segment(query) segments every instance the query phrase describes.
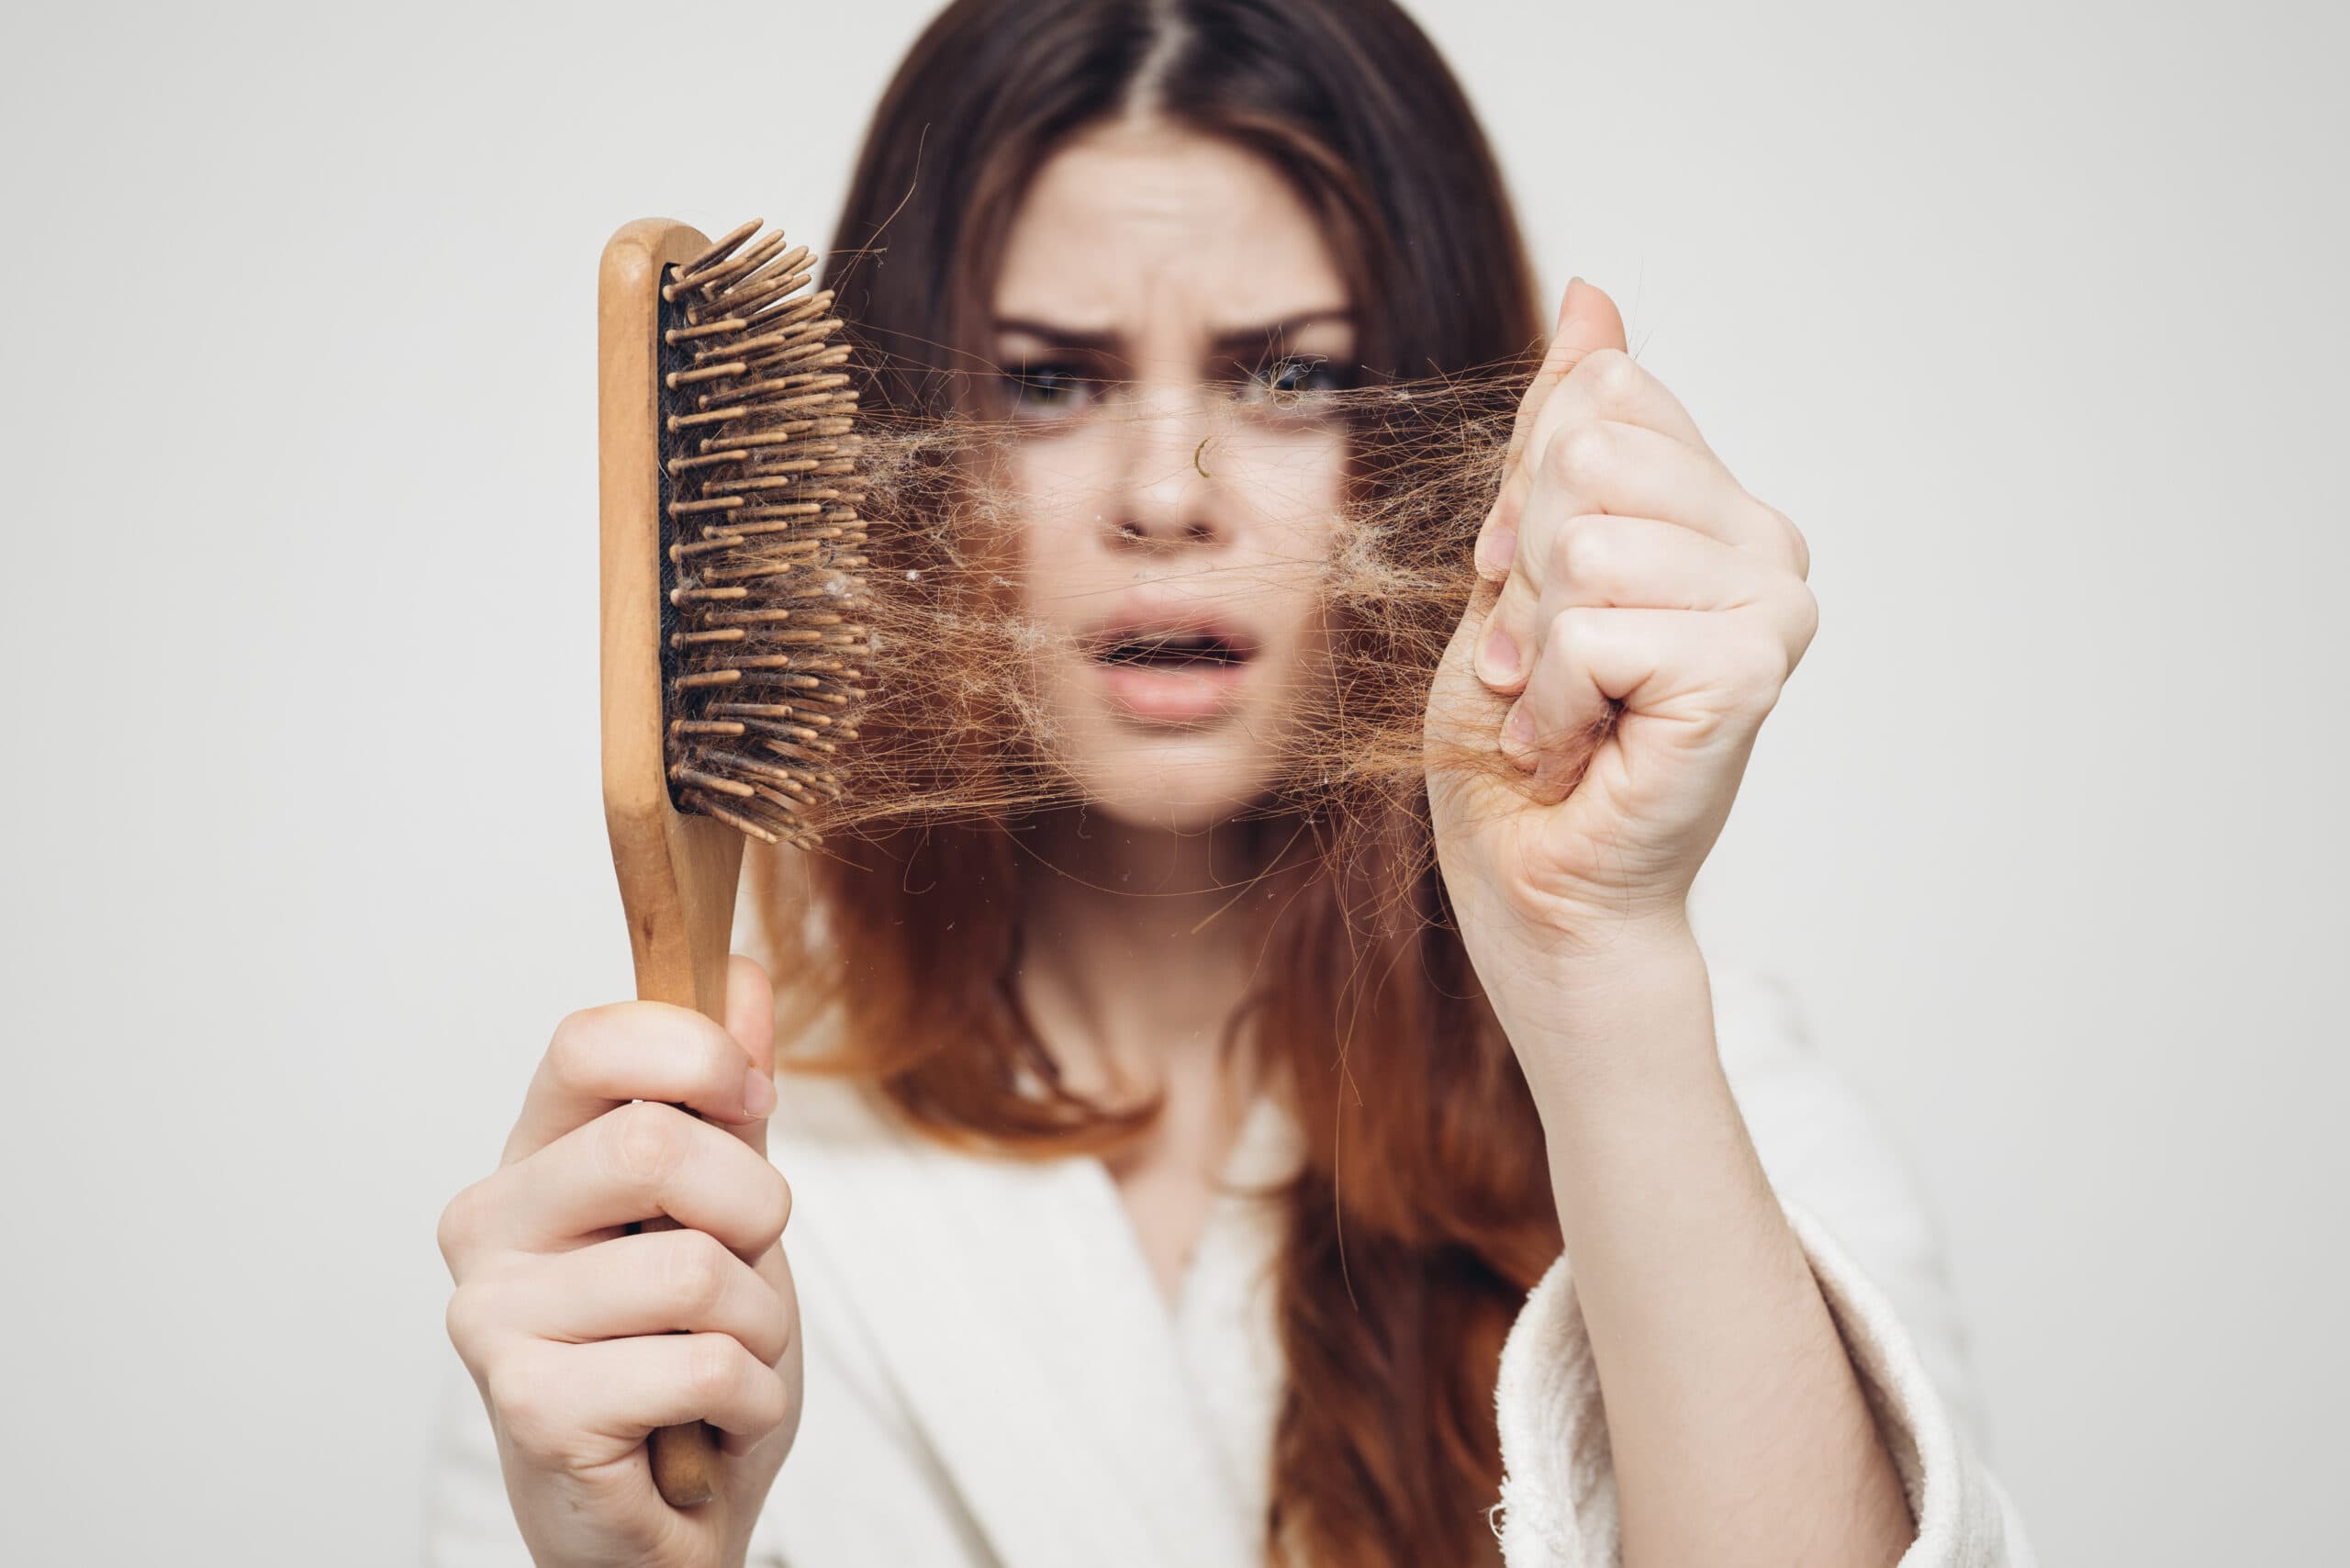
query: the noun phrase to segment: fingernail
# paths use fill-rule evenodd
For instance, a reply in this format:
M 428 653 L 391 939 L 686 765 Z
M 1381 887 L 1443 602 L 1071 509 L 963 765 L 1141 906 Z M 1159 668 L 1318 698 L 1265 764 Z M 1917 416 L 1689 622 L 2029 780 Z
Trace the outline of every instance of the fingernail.
M 1532 716 L 1525 702 L 1521 700 L 1513 706 L 1505 724 L 1504 733 L 1506 741 L 1518 749 L 1525 750 L 1531 749 L 1535 740 Z
M 1562 292 L 1561 300 L 1558 315 L 1558 322 L 1563 324 L 1566 315 L 1567 306 L 1574 287 L 1583 281 L 1578 274 L 1572 276 L 1566 287 Z
M 1520 662 L 1520 653 L 1513 637 L 1496 622 L 1487 632 L 1483 642 L 1479 657 L 1480 672 L 1487 681 L 1506 682 L 1516 678 Z
M 1517 532 L 1513 528 L 1496 528 L 1488 533 L 1479 552 L 1478 565 L 1481 571 L 1489 577 L 1500 577 L 1507 573 L 1514 560 Z
M 747 1070 L 744 1093 L 744 1108 L 752 1120 L 763 1119 L 772 1111 L 777 1102 L 777 1091 L 770 1076 L 755 1068 Z

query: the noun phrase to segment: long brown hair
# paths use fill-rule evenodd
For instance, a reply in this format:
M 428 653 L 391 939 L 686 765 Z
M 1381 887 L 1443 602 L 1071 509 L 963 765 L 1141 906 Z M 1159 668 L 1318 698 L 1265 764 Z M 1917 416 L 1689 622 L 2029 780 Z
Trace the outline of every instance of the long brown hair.
M 1312 871 L 1283 920 L 1248 1014 L 1293 1099 L 1307 1147 L 1302 1170 L 1280 1197 L 1285 1220 L 1277 1285 L 1287 1384 L 1276 1428 L 1266 1545 L 1272 1560 L 1318 1565 L 1454 1565 L 1494 1561 L 1486 1516 L 1501 1480 L 1493 1395 L 1500 1344 L 1521 1302 L 1560 1246 L 1532 1102 L 1452 926 L 1431 853 L 1424 794 L 1341 782 L 1295 813 Z M 825 278 L 858 350 L 868 412 L 914 420 L 952 411 L 968 368 L 983 362 L 992 265 L 1026 180 L 1067 135 L 1137 104 L 1270 158 L 1330 229 L 1355 290 L 1365 373 L 1393 378 L 1493 379 L 1538 341 L 1542 328 L 1522 242 L 1490 149 L 1454 79 L 1428 40 L 1392 0 L 955 0 L 917 41 L 879 105 L 850 186 Z M 810 977 L 786 1007 L 833 1009 L 841 1048 L 830 1064 L 867 1081 L 926 1134 L 1017 1158 L 1111 1152 L 1146 1129 L 1156 1105 L 1104 1105 L 1066 1090 L 1013 994 L 1024 866 L 1002 823 L 944 820 L 893 824 L 825 855 L 758 855 L 752 874 L 780 974 Z M 1360 656 L 1426 663 L 1446 631 L 1440 605 L 1410 627 L 1353 626 Z M 884 576 L 923 565 L 918 529 L 874 547 Z

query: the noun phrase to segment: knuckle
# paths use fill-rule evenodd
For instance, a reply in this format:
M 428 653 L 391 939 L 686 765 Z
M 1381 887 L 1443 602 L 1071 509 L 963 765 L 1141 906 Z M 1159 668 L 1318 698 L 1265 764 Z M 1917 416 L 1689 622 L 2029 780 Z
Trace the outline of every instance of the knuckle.
M 605 1129 L 599 1140 L 601 1153 L 614 1175 L 641 1189 L 657 1187 L 676 1173 L 687 1156 L 689 1134 L 684 1113 L 657 1102 L 641 1101 L 615 1108 L 601 1119 Z
M 1807 585 L 1795 599 L 1795 623 L 1798 635 L 1797 640 L 1800 646 L 1807 647 L 1816 636 L 1819 622 L 1818 607 L 1816 596 Z
M 462 1360 L 471 1366 L 477 1361 L 489 1340 L 493 1313 L 482 1284 L 461 1285 L 453 1292 L 444 1314 L 444 1325 L 448 1337 Z
M 666 1298 L 683 1316 L 698 1320 L 705 1318 L 724 1295 L 732 1256 L 715 1238 L 701 1231 L 677 1231 L 666 1250 Z
M 761 1217 L 760 1233 L 765 1245 L 774 1245 L 787 1228 L 793 1206 L 793 1194 L 789 1182 L 780 1172 L 770 1167 L 771 1178 L 767 1184 L 767 1207 Z
M 1776 512 L 1785 530 L 1787 543 L 1792 555 L 1796 564 L 1796 576 L 1807 579 L 1811 555 L 1807 539 L 1799 528 L 1782 512 Z
M 436 1227 L 436 1239 L 442 1257 L 454 1278 L 459 1270 L 463 1257 L 471 1250 L 484 1233 L 480 1183 L 476 1182 L 458 1192 L 442 1210 Z
M 1765 516 L 1774 524 L 1787 558 L 1795 564 L 1796 576 L 1807 578 L 1810 556 L 1807 542 L 1799 528 L 1783 510 L 1758 499 L 1757 503 Z
M 783 1293 L 771 1295 L 756 1315 L 755 1326 L 757 1342 L 750 1347 L 755 1359 L 773 1369 L 783 1360 L 798 1331 L 794 1307 Z
M 1637 387 L 1639 375 L 1637 365 L 1627 351 L 1606 348 L 1593 352 L 1582 364 L 1595 399 L 1607 406 L 1619 407 L 1625 404 Z
M 686 1393 L 695 1404 L 706 1409 L 714 1407 L 734 1390 L 741 1376 L 746 1353 L 733 1338 L 720 1332 L 697 1333 L 688 1339 L 685 1365 Z
M 1571 485 L 1590 480 L 1601 473 L 1611 458 L 1615 441 L 1602 424 L 1587 421 L 1569 426 L 1557 432 L 1545 450 L 1544 460 L 1546 471 L 1555 482 Z
M 789 1403 L 788 1389 L 782 1375 L 771 1367 L 763 1367 L 757 1372 L 753 1388 L 750 1415 L 755 1432 L 762 1436 L 780 1426 L 789 1416 Z
M 1609 535 L 1601 518 L 1584 514 L 1571 520 L 1562 529 L 1555 547 L 1557 566 L 1568 579 L 1595 580 L 1607 571 L 1616 555 L 1617 543 Z

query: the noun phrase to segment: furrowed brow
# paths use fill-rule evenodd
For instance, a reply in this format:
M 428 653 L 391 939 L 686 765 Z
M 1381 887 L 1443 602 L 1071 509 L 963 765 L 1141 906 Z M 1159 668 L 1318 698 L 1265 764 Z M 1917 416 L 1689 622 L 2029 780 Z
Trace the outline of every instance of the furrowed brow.
M 1035 337 L 1058 349 L 1097 353 L 1109 353 L 1118 346 L 1119 339 L 1116 333 L 1077 330 L 1029 319 L 1005 318 L 996 319 L 993 325 L 997 333 Z
M 1243 353 L 1260 350 L 1304 331 L 1306 328 L 1331 321 L 1352 325 L 1357 319 L 1354 310 L 1336 308 L 1305 312 L 1263 324 L 1217 330 L 1212 342 L 1220 352 Z

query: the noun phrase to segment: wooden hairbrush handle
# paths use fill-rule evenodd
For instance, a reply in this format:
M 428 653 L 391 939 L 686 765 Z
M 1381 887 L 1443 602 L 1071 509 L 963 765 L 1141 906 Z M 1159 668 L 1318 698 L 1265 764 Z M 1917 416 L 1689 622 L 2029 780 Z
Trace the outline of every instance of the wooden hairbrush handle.
M 629 915 L 639 998 L 689 1007 L 723 1025 L 733 898 L 744 838 L 721 823 L 672 812 L 677 832 L 656 864 L 623 851 L 621 829 L 611 827 L 615 859 Z M 717 1432 L 699 1421 L 655 1430 L 647 1439 L 653 1475 L 661 1495 L 673 1506 L 686 1509 L 709 1501 L 716 1495 L 720 1462 Z M 676 1229 L 676 1221 L 658 1216 L 632 1228 L 645 1230 Z
M 711 842 L 685 848 L 689 872 L 643 885 L 630 918 L 636 959 L 638 998 L 689 1006 L 723 1025 L 734 880 L 744 842 L 739 833 L 699 819 L 679 817 L 689 839 L 707 838 Z M 709 1501 L 716 1495 L 720 1459 L 717 1432 L 699 1421 L 655 1430 L 647 1439 L 652 1472 L 660 1495 L 673 1506 L 686 1509 Z M 631 1228 L 641 1230 L 676 1229 L 676 1222 L 660 1216 Z M 673 920 L 679 939 L 671 940 L 664 924 Z M 621 872 L 626 905 L 631 873 Z M 623 864 L 615 834 L 616 865 Z
M 600 584 L 602 779 L 608 832 L 629 930 L 639 998 L 688 1006 L 722 1025 L 733 918 L 744 837 L 720 822 L 675 810 L 668 781 L 662 660 L 659 404 L 656 384 L 660 285 L 664 267 L 684 263 L 708 246 L 704 236 L 682 224 L 648 219 L 623 227 L 603 251 L 599 288 Z M 721 1465 L 716 1433 L 697 1422 L 654 1431 L 648 1441 L 655 1484 L 672 1506 L 693 1507 L 715 1496 Z

